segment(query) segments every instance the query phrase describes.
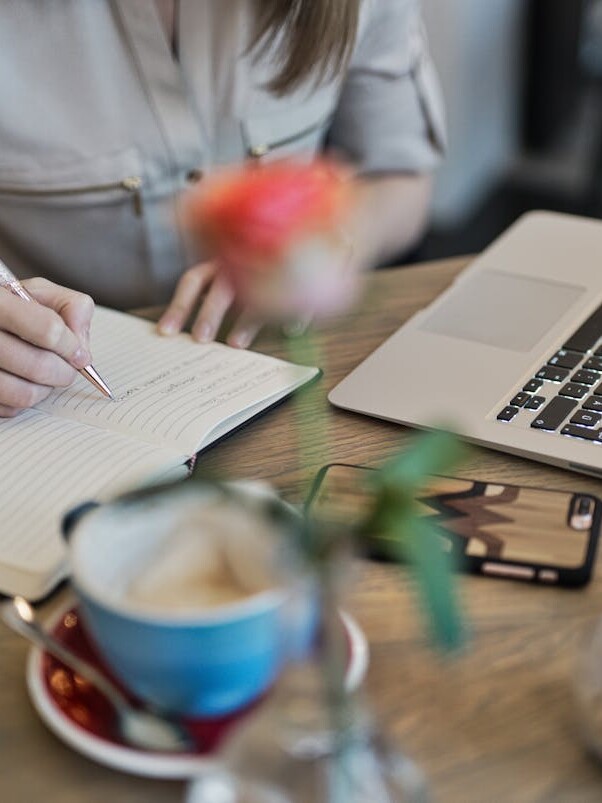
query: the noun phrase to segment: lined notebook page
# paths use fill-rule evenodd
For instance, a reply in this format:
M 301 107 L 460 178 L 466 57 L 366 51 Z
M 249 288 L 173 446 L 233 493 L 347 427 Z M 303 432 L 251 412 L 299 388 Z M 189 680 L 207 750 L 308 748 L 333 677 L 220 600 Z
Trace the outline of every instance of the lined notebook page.
M 230 429 L 221 425 L 233 418 L 232 427 L 248 411 L 268 404 L 310 379 L 317 371 L 252 352 L 235 349 L 216 343 L 204 345 L 196 343 L 187 335 L 170 338 L 159 336 L 151 322 L 98 307 L 93 321 L 92 350 L 95 367 L 112 388 L 117 398 L 115 402 L 105 399 L 80 376 L 70 388 L 55 392 L 37 408 L 52 414 L 124 434 L 151 443 L 172 447 L 188 457 L 213 440 L 212 432 Z
M 103 498 L 158 476 L 179 461 L 174 453 L 117 435 L 30 410 L 13 419 L 0 419 L 0 441 L 2 452 L 0 464 L 0 486 L 2 490 L 2 506 L 0 512 L 0 590 L 6 593 L 24 593 L 23 589 L 13 589 L 4 581 L 3 568 L 21 571 L 47 578 L 56 573 L 64 554 L 60 532 L 62 516 L 72 507 L 86 500 Z

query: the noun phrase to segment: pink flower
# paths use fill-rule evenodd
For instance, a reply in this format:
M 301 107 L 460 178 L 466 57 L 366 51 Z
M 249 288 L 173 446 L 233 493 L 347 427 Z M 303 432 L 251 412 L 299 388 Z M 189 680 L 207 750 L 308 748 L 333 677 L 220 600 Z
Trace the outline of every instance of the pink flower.
M 356 270 L 352 268 L 351 249 L 341 230 L 347 218 L 353 193 L 351 180 L 342 168 L 330 162 L 319 160 L 309 164 L 290 161 L 274 162 L 259 166 L 249 165 L 215 174 L 190 193 L 188 201 L 188 221 L 209 254 L 225 272 L 242 302 L 262 315 L 278 319 L 330 314 L 344 310 L 355 296 Z

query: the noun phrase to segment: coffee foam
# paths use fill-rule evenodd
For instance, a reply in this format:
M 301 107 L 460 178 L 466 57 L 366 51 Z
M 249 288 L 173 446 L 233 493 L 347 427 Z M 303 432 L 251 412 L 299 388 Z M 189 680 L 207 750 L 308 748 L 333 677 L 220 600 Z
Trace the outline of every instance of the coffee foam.
M 275 583 L 271 563 L 275 542 L 275 529 L 260 516 L 247 508 L 219 499 L 205 503 L 200 509 L 194 509 L 183 519 L 178 519 L 140 563 L 123 588 L 122 601 L 134 608 L 151 612 L 202 611 L 237 602 L 273 587 Z

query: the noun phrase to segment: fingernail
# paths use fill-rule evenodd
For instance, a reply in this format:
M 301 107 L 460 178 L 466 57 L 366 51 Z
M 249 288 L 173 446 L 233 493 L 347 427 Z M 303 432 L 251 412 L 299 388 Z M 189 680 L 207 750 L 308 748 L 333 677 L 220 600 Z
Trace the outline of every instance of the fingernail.
M 194 327 L 193 336 L 195 340 L 205 343 L 213 340 L 215 332 L 213 326 L 207 322 L 203 322 Z
M 81 346 L 76 350 L 71 360 L 72 365 L 77 368 L 81 368 L 85 367 L 91 363 L 91 356 L 87 349 Z
M 158 330 L 160 334 L 169 336 L 179 333 L 179 327 L 176 321 L 167 317 L 166 319 L 161 319 L 158 323 Z
M 282 328 L 283 333 L 286 337 L 293 338 L 298 337 L 304 334 L 308 327 L 309 323 L 305 320 L 297 320 L 297 321 L 286 323 Z
M 252 338 L 252 334 L 247 331 L 239 331 L 229 339 L 230 344 L 235 347 L 240 348 L 247 348 L 251 344 Z

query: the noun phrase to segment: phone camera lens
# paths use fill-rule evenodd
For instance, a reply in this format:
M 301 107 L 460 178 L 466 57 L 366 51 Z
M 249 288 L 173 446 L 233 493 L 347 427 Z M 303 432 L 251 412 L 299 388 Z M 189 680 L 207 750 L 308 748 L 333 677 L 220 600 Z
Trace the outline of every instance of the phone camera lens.
M 570 518 L 570 525 L 573 529 L 583 531 L 591 528 L 593 521 L 593 501 L 591 497 L 581 496 L 583 497 L 577 497 L 574 501 Z

